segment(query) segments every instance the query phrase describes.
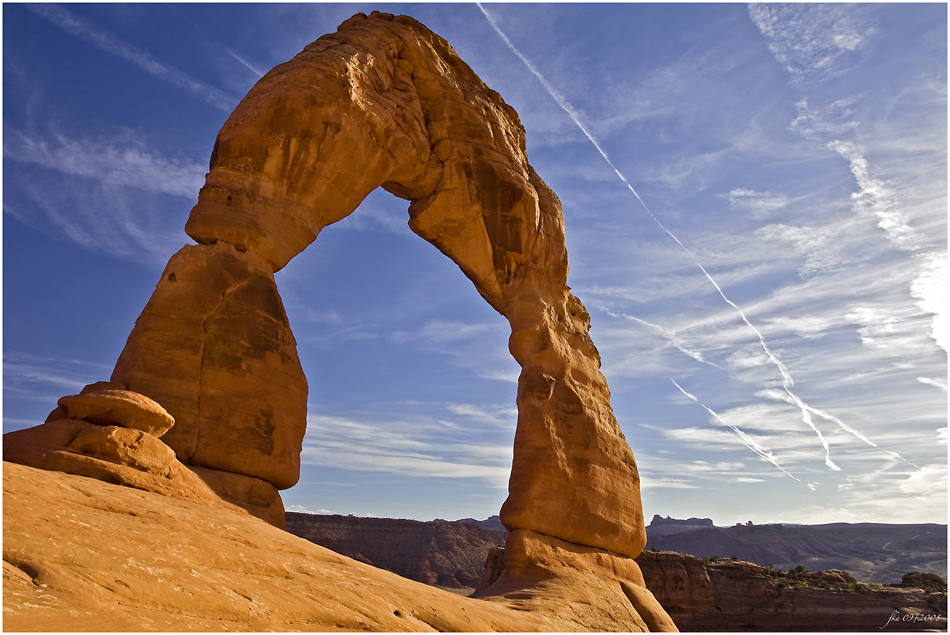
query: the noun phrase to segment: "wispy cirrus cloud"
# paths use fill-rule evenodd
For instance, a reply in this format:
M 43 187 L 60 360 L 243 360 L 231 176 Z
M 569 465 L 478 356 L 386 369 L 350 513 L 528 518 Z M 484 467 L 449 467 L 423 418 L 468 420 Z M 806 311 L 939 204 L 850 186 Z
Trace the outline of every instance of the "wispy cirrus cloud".
M 798 268 L 799 276 L 804 277 L 831 270 L 841 264 L 842 259 L 835 249 L 835 234 L 826 228 L 798 227 L 781 224 L 771 224 L 757 230 L 755 234 L 765 240 L 776 240 L 790 243 L 797 252 L 805 256 L 805 262 Z
M 35 165 L 67 175 L 92 179 L 109 188 L 129 187 L 148 192 L 188 198 L 195 198 L 204 181 L 206 167 L 203 163 L 186 158 L 162 156 L 150 150 L 129 131 L 113 138 L 71 137 L 54 131 L 44 136 L 7 129 L 4 140 L 4 158 L 19 163 Z
M 180 88 L 220 110 L 228 112 L 237 104 L 236 99 L 220 90 L 189 75 L 116 36 L 115 34 L 59 5 L 53 4 L 26 4 L 26 8 L 55 25 L 64 31 L 93 45 L 105 52 L 126 60 L 152 76 Z
M 111 136 L 68 135 L 55 131 L 29 131 L 8 130 L 4 140 L 4 158 L 8 168 L 5 174 L 4 212 L 39 230 L 58 233 L 87 249 L 151 266 L 160 266 L 186 239 L 183 230 L 184 220 L 203 182 L 205 167 L 200 163 L 184 156 L 166 156 L 149 147 L 145 140 L 127 129 Z
M 4 401 L 10 409 L 6 411 L 3 419 L 5 431 L 31 427 L 41 424 L 43 420 L 11 417 L 7 414 L 13 410 L 11 401 L 29 404 L 29 411 L 44 414 L 55 408 L 57 400 L 64 395 L 77 394 L 87 384 L 106 379 L 111 375 L 112 367 L 105 363 L 64 357 L 50 357 L 24 353 L 11 349 L 8 341 L 3 354 L 3 385 Z
M 836 140 L 828 144 L 828 148 L 834 151 L 849 162 L 850 168 L 859 188 L 852 196 L 852 206 L 856 213 L 876 218 L 878 227 L 885 233 L 888 240 L 897 248 L 906 251 L 915 251 L 919 249 L 922 241 L 908 223 L 907 217 L 899 207 L 893 189 L 884 181 L 872 175 L 868 162 L 860 148 L 854 143 Z
M 855 103 L 856 98 L 852 97 L 838 100 L 821 107 L 813 107 L 806 98 L 795 104 L 799 114 L 789 125 L 790 129 L 809 139 L 819 139 L 838 136 L 844 133 L 852 131 L 859 126 L 859 122 L 849 118 L 855 113 L 849 107 Z
M 633 321 L 649 328 L 654 332 L 666 340 L 679 351 L 701 363 L 710 365 L 718 368 L 718 365 L 705 359 L 702 352 L 693 348 L 673 329 L 649 322 L 635 316 L 607 311 L 608 315 Z
M 770 50 L 776 59 L 797 82 L 823 82 L 838 76 L 847 71 L 849 56 L 862 48 L 874 32 L 858 6 L 843 4 L 756 4 L 748 6 L 749 16 L 766 39 Z
M 349 470 L 392 473 L 412 477 L 432 477 L 462 479 L 474 479 L 496 488 L 506 488 L 511 464 L 512 450 L 510 446 L 480 441 L 467 440 L 452 423 L 426 417 L 411 419 L 344 416 L 310 414 L 301 459 L 304 463 Z
M 790 203 L 790 199 L 784 194 L 775 194 L 771 192 L 760 192 L 747 188 L 735 188 L 727 194 L 731 209 L 747 212 L 754 218 L 758 219 L 767 218 L 777 211 L 785 207 Z

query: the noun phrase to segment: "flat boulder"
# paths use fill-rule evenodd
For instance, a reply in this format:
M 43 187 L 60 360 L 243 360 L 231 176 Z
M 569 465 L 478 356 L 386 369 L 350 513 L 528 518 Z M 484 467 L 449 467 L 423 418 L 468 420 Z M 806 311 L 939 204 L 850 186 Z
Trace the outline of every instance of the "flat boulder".
M 111 425 L 139 430 L 159 438 L 174 426 L 174 418 L 159 404 L 147 396 L 132 391 L 108 389 L 61 397 L 58 404 L 65 419 L 76 419 L 99 425 Z

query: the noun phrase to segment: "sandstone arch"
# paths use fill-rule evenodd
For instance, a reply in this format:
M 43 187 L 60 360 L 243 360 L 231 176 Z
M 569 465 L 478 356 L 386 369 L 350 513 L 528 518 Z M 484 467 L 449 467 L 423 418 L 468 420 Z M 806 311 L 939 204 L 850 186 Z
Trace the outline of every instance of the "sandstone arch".
M 519 414 L 509 497 L 501 513 L 506 525 L 636 557 L 645 543 L 636 464 L 610 408 L 608 387 L 599 369 L 599 354 L 588 336 L 589 318 L 581 302 L 570 293 L 562 213 L 558 199 L 528 164 L 522 127 L 517 114 L 467 66 L 447 43 L 411 18 L 376 15 L 354 17 L 266 75 L 239 104 L 218 135 L 205 185 L 185 229 L 200 245 L 186 247 L 173 257 L 122 353 L 112 379 L 163 404 L 177 421 L 165 438 L 184 462 L 261 478 L 282 489 L 296 482 L 305 418 L 305 383 L 272 275 L 312 242 L 322 228 L 347 216 L 377 186 L 409 200 L 410 228 L 456 262 L 482 296 L 511 323 L 510 351 L 522 368 L 518 393 Z
M 509 350 L 522 368 L 518 389 L 518 419 L 508 497 L 500 513 L 511 534 L 506 557 L 511 580 L 530 578 L 573 557 L 572 571 L 590 571 L 621 584 L 610 588 L 640 615 L 636 624 L 660 629 L 672 625 L 647 590 L 633 560 L 646 542 L 636 462 L 612 411 L 598 352 L 588 335 L 589 315 L 567 285 L 568 264 L 560 202 L 527 162 L 524 132 L 516 112 L 478 78 L 446 42 L 410 17 L 360 13 L 260 80 L 229 117 L 216 139 L 208 176 L 185 228 L 198 244 L 184 246 L 169 262 L 118 360 L 108 388 L 141 394 L 165 408 L 176 423 L 161 439 L 215 491 L 273 515 L 280 506 L 278 493 L 298 480 L 301 445 L 306 426 L 307 385 L 273 275 L 312 242 L 323 228 L 348 215 L 378 186 L 409 201 L 410 228 L 457 263 L 485 300 L 511 322 Z

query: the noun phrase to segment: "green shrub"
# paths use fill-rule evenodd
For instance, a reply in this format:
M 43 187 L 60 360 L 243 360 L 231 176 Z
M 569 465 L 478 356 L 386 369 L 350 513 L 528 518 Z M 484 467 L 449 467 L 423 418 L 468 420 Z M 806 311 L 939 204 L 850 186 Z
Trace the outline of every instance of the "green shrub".
M 712 555 L 709 559 L 710 562 L 718 562 L 720 559 L 721 558 L 717 555 Z

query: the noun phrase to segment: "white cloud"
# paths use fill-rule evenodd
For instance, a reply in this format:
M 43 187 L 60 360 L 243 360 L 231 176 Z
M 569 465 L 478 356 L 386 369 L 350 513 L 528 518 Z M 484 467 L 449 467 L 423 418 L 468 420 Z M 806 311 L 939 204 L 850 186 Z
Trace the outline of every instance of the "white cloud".
M 356 471 L 384 472 L 414 477 L 429 477 L 471 479 L 479 480 L 491 487 L 503 488 L 507 486 L 512 454 L 512 447 L 490 443 L 458 441 L 464 436 L 452 423 L 424 418 L 409 421 L 400 419 L 390 420 L 375 418 L 358 419 L 351 417 L 311 414 L 308 418 L 308 428 L 301 457 L 303 463 Z
M 947 288 L 950 283 L 950 272 L 948 268 L 946 254 L 933 254 L 926 256 L 922 256 L 923 262 L 920 271 L 920 275 L 911 283 L 911 294 L 918 300 L 917 304 L 925 312 L 933 314 L 931 332 L 931 336 L 942 349 L 948 352 L 950 344 L 950 293 Z
M 938 495 L 942 495 L 943 500 L 946 500 L 947 494 L 948 470 L 946 465 L 927 465 L 910 474 L 899 486 L 900 492 L 906 495 L 926 499 L 936 498 Z
M 770 364 L 768 357 L 760 349 L 747 348 L 737 351 L 729 356 L 728 361 L 730 368 L 737 370 L 741 370 L 766 366 Z
M 933 386 L 947 393 L 948 387 L 946 379 L 923 377 L 917 377 L 917 381 L 923 384 Z
M 149 74 L 189 92 L 193 95 L 219 109 L 228 112 L 236 105 L 237 101 L 222 91 L 194 78 L 174 67 L 159 60 L 152 55 L 119 38 L 112 33 L 58 5 L 40 3 L 38 4 L 25 4 L 24 6 L 68 33 L 86 41 L 107 53 L 117 56 L 133 64 Z
M 641 491 L 653 489 L 699 489 L 699 486 L 682 479 L 667 478 L 657 478 L 645 476 L 641 474 L 640 479 L 640 485 Z
M 426 323 L 416 336 L 425 339 L 437 342 L 455 342 L 469 339 L 487 333 L 498 330 L 496 324 L 483 323 L 477 324 L 471 324 L 454 321 L 433 320 Z
M 286 511 L 302 513 L 324 515 L 332 515 L 337 513 L 327 509 L 322 509 L 312 510 L 308 508 L 298 504 L 294 504 L 285 506 Z
M 451 413 L 461 416 L 468 417 L 480 423 L 487 423 L 491 425 L 498 426 L 509 427 L 513 430 L 517 419 L 517 408 L 509 406 L 503 406 L 485 407 L 474 404 L 462 403 L 449 403 L 446 407 Z
M 756 235 L 765 240 L 778 240 L 789 243 L 799 253 L 805 256 L 805 263 L 798 269 L 800 277 L 806 277 L 831 270 L 841 264 L 842 258 L 835 252 L 835 235 L 826 228 L 796 227 L 780 224 L 772 224 L 756 230 Z
M 690 347 L 686 341 L 676 333 L 676 331 L 670 328 L 648 322 L 637 317 L 625 314 L 616 314 L 608 311 L 607 313 L 612 317 L 624 318 L 646 326 L 654 332 L 665 339 L 679 351 L 701 363 L 707 364 L 718 367 L 718 365 L 704 359 L 702 352 Z
M 774 194 L 770 192 L 759 192 L 746 188 L 735 188 L 728 193 L 728 199 L 731 209 L 747 212 L 754 218 L 759 219 L 765 218 L 790 204 L 790 199 L 783 194 Z
M 852 194 L 852 207 L 858 214 L 876 218 L 878 227 L 883 230 L 889 241 L 897 248 L 906 251 L 913 251 L 919 248 L 922 242 L 908 223 L 907 217 L 898 205 L 894 191 L 883 181 L 871 175 L 868 162 L 856 144 L 836 140 L 829 143 L 827 147 L 849 161 L 851 170 L 857 182 L 859 190 Z
M 107 364 L 61 357 L 53 358 L 21 353 L 10 350 L 8 342 L 3 355 L 3 368 L 4 390 L 28 395 L 33 393 L 37 398 L 48 399 L 49 395 L 58 392 L 53 402 L 64 394 L 76 394 L 87 384 L 108 379 L 112 371 L 112 366 Z
M 844 133 L 851 131 L 859 126 L 859 122 L 852 120 L 845 120 L 854 113 L 849 107 L 854 104 L 856 98 L 841 99 L 822 107 L 811 107 L 806 98 L 796 103 L 798 114 L 788 127 L 809 139 L 820 139 L 839 136 Z
M 889 314 L 880 308 L 865 306 L 856 306 L 844 317 L 858 326 L 857 333 L 863 345 L 872 348 L 901 348 L 905 346 L 910 338 L 898 317 Z
M 748 10 L 750 17 L 766 40 L 770 50 L 776 59 L 797 82 L 826 81 L 840 75 L 848 70 L 846 65 L 852 54 L 862 48 L 875 31 L 866 22 L 858 6 L 844 4 L 750 4 Z
M 59 133 L 51 133 L 47 139 L 13 130 L 6 130 L 4 142 L 4 158 L 11 161 L 35 165 L 67 175 L 91 179 L 110 189 L 128 187 L 146 192 L 195 199 L 204 181 L 206 165 L 189 159 L 162 156 L 150 150 L 130 132 L 113 138 L 68 137 Z
M 393 206 L 370 204 L 363 203 L 356 210 L 334 225 L 337 228 L 359 231 L 380 231 L 408 236 L 413 234 L 408 225 L 409 215 L 404 209 L 399 214 Z
M 87 249 L 151 266 L 160 266 L 188 239 L 182 228 L 191 202 L 171 203 L 167 197 L 196 200 L 206 170 L 202 165 L 187 158 L 164 156 L 148 148 L 146 142 L 131 131 L 124 131 L 111 137 L 68 136 L 57 132 L 27 134 L 12 129 L 5 138 L 4 157 L 10 167 L 5 172 L 4 210 L 22 222 L 40 230 L 58 232 Z

